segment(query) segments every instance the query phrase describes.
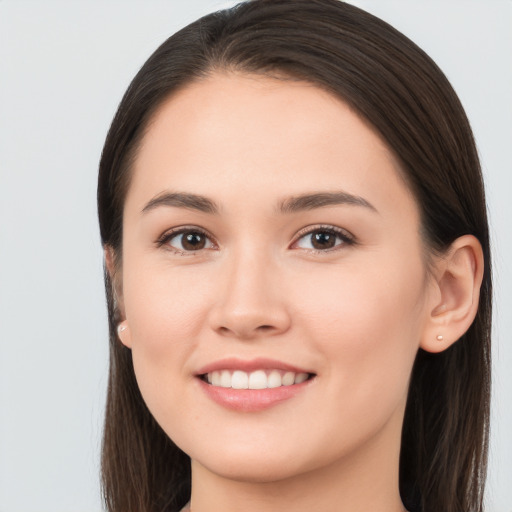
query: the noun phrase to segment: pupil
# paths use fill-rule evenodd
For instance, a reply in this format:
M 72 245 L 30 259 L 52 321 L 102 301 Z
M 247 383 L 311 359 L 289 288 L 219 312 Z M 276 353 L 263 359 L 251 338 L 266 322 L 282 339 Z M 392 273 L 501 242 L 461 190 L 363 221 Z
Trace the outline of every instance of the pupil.
M 334 247 L 335 237 L 331 233 L 325 232 L 318 232 L 313 235 L 313 247 L 322 249 Z
M 182 240 L 182 244 L 185 249 L 194 250 L 200 249 L 204 248 L 205 244 L 205 240 L 201 233 L 190 233 L 185 235 L 184 235 Z

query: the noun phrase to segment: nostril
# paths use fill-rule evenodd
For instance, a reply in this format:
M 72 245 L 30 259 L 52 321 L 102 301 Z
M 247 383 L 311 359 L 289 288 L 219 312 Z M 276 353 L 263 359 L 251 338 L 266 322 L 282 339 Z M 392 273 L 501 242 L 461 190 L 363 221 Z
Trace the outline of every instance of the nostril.
M 260 334 L 268 334 L 278 329 L 274 325 L 265 324 L 256 327 L 252 329 L 248 328 L 244 328 L 244 325 L 238 329 L 224 326 L 219 326 L 218 331 L 220 334 L 227 335 L 233 335 L 237 337 L 244 338 L 252 338 Z

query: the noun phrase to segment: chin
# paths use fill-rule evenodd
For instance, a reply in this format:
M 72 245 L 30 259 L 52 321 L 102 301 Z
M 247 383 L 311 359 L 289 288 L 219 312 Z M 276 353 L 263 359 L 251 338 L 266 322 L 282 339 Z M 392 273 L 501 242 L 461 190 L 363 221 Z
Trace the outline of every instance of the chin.
M 306 471 L 290 464 L 290 460 L 275 459 L 273 460 L 265 459 L 267 460 L 254 459 L 249 461 L 236 459 L 231 460 L 228 458 L 221 459 L 217 458 L 209 464 L 210 461 L 200 462 L 208 471 L 217 475 L 223 478 L 235 481 L 249 483 L 267 483 L 285 480 Z
M 193 449 L 189 452 L 191 459 L 210 472 L 220 477 L 240 482 L 253 483 L 267 483 L 287 480 L 323 466 L 331 462 L 332 452 L 322 454 L 313 446 L 308 447 L 306 443 L 302 443 L 301 449 L 296 448 L 301 444 L 287 445 L 285 441 L 278 443 L 262 443 L 260 438 L 259 442 L 246 443 L 216 443 L 214 449 L 208 441 L 202 447 L 200 443 L 195 443 Z

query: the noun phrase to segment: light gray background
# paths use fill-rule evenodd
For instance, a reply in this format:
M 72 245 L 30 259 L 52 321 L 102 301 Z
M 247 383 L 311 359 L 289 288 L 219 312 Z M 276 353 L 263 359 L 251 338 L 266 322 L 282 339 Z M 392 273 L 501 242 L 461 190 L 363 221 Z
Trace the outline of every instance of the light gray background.
M 100 442 L 107 367 L 107 332 L 102 277 L 102 259 L 95 209 L 96 172 L 103 140 L 118 103 L 131 78 L 154 49 L 173 32 L 203 14 L 236 3 L 211 0 L 161 1 L 50 1 L 0 0 L 0 512 L 97 512 L 102 510 L 98 483 Z M 357 4 L 390 22 L 424 48 L 446 73 L 463 101 L 474 129 L 485 172 L 493 238 L 496 292 L 493 422 L 488 503 L 490 512 L 512 512 L 512 345 L 509 338 L 512 331 L 512 211 L 510 193 L 512 186 L 512 2 L 507 0 L 353 0 Z

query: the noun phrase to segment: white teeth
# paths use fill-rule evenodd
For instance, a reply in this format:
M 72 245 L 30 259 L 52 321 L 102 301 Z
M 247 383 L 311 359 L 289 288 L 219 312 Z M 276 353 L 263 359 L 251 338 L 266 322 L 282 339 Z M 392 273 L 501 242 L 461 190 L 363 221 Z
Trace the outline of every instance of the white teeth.
M 246 372 L 240 371 L 235 371 L 232 376 L 231 379 L 231 387 L 235 389 L 247 389 L 249 386 L 249 377 Z
M 209 373 L 208 375 L 208 379 L 209 378 L 211 374 L 211 383 L 215 386 L 220 386 L 221 384 L 221 372 L 219 371 L 214 371 L 213 373 Z
M 229 371 L 225 370 L 224 369 L 221 373 L 220 380 L 220 386 L 223 387 L 228 388 L 232 387 L 231 382 L 231 375 Z
M 282 385 L 282 381 L 281 374 L 276 370 L 272 370 L 274 371 L 271 371 L 268 377 L 268 383 L 267 383 L 269 388 L 274 388 L 279 387 Z
M 214 386 L 227 388 L 240 389 L 259 389 L 276 388 L 282 386 L 289 386 L 305 382 L 308 378 L 309 374 L 304 372 L 298 373 L 275 370 L 258 370 L 248 373 L 240 370 L 236 370 L 232 372 L 228 370 L 214 371 L 206 375 L 206 380 Z
M 293 385 L 294 383 L 295 377 L 295 373 L 291 372 L 287 372 L 283 375 L 282 380 L 282 385 L 285 386 Z
M 248 385 L 249 389 L 263 389 L 267 388 L 267 378 L 266 373 L 262 370 L 257 370 L 259 371 L 252 372 L 249 377 L 248 381 Z
M 299 373 L 295 375 L 294 383 L 297 384 L 299 384 L 307 380 L 308 376 L 308 374 L 306 373 Z

